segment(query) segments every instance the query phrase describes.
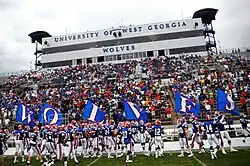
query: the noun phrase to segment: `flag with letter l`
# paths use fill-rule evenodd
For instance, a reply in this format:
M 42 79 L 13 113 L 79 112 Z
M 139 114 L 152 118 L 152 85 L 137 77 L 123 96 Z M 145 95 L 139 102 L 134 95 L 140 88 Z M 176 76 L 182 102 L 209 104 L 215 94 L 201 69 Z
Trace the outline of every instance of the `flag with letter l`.
M 105 114 L 107 114 L 100 109 L 102 108 L 100 108 L 94 104 L 90 101 L 88 99 L 88 101 L 84 109 L 84 112 L 82 118 L 93 122 L 100 122 L 104 120 L 105 120 Z

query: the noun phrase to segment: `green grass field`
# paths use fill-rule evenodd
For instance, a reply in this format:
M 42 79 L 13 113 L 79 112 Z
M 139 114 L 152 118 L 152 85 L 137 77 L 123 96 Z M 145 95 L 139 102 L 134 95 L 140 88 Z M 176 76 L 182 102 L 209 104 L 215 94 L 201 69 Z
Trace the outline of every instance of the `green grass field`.
M 227 156 L 220 153 L 222 152 L 218 152 L 218 159 L 212 160 L 208 157 L 210 157 L 209 153 L 203 154 L 201 154 L 195 153 L 195 157 L 189 158 L 186 156 L 183 158 L 179 158 L 177 153 L 166 153 L 164 157 L 156 159 L 153 157 L 147 157 L 142 155 L 138 155 L 134 158 L 133 159 L 133 163 L 125 163 L 125 157 L 120 158 L 116 159 L 109 159 L 106 157 L 90 159 L 80 159 L 79 157 L 80 163 L 81 164 L 75 164 L 71 159 L 69 162 L 69 166 L 123 166 L 127 166 L 131 165 L 136 166 L 249 166 L 250 164 L 250 150 L 240 150 L 239 152 L 233 153 L 228 152 Z M 12 162 L 12 158 L 6 157 L 8 158 L 5 158 L 4 166 L 25 166 L 25 163 L 21 163 L 21 162 L 15 164 Z M 32 165 L 33 166 L 40 166 L 40 163 L 34 159 L 33 158 Z M 63 166 L 62 162 L 58 163 L 53 166 Z

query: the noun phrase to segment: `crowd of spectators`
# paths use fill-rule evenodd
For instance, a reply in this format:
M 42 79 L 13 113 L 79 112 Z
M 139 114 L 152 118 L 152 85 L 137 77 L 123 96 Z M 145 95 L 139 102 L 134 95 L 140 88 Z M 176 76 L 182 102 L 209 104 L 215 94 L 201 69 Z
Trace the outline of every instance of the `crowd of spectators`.
M 193 99 L 195 101 L 199 101 L 202 105 L 202 113 L 203 117 L 210 114 L 214 112 L 216 108 L 216 94 L 218 88 L 222 89 L 231 96 L 234 101 L 236 101 L 237 105 L 242 112 L 249 114 L 249 110 L 246 108 L 250 107 L 250 75 L 249 71 L 247 67 L 247 59 L 241 56 L 229 55 L 231 56 L 210 58 L 203 62 L 204 66 L 205 63 L 207 68 L 211 67 L 211 70 L 199 70 L 196 74 L 192 72 L 190 73 L 186 72 L 186 73 L 178 76 L 171 80 L 171 85 L 172 91 L 179 91 Z M 216 63 L 218 68 L 212 68 L 211 65 L 215 65 Z M 203 63 L 198 63 L 201 65 Z
M 234 100 L 240 101 L 241 107 L 245 111 L 250 102 L 249 93 L 249 87 L 250 75 L 247 69 L 247 62 L 245 58 L 238 56 L 218 57 L 214 58 L 210 57 L 206 58 L 195 55 L 184 55 L 177 57 L 160 57 L 156 59 L 145 59 L 139 62 L 135 61 L 131 61 L 123 64 L 99 64 L 70 66 L 65 68 L 37 71 L 33 71 L 20 75 L 13 75 L 0 85 L 0 124 L 7 125 L 15 119 L 17 108 L 17 100 L 21 101 L 38 113 L 44 103 L 48 103 L 57 108 L 62 112 L 68 114 L 70 120 L 72 119 L 81 120 L 86 100 L 90 100 L 97 105 L 111 117 L 116 121 L 120 121 L 124 119 L 124 112 L 122 102 L 125 99 L 134 103 L 147 110 L 148 116 L 148 121 L 152 121 L 156 118 L 171 121 L 172 114 L 174 106 L 171 93 L 176 90 L 181 92 L 202 103 L 202 109 L 205 114 L 212 111 L 216 103 L 216 90 L 218 87 L 225 90 L 232 96 Z M 208 66 L 216 64 L 220 66 L 225 70 L 210 70 Z M 163 82 L 163 78 L 168 81 Z
M 80 120 L 86 100 L 90 100 L 97 105 L 111 117 L 117 121 L 120 121 L 124 119 L 124 115 L 122 101 L 125 99 L 130 101 L 147 110 L 149 122 L 158 117 L 171 120 L 171 112 L 167 94 L 157 80 L 156 81 L 149 77 L 142 78 L 142 70 L 147 77 L 150 69 L 147 65 L 147 61 L 138 62 L 132 61 L 124 64 L 115 64 L 79 65 L 74 67 L 70 67 L 37 72 L 31 72 L 21 75 L 12 76 L 1 86 L 0 99 L 0 107 L 2 111 L 0 119 L 9 119 L 14 120 L 16 115 L 18 99 L 38 113 L 44 103 L 48 103 L 57 108 L 62 112 L 68 114 L 70 119 Z

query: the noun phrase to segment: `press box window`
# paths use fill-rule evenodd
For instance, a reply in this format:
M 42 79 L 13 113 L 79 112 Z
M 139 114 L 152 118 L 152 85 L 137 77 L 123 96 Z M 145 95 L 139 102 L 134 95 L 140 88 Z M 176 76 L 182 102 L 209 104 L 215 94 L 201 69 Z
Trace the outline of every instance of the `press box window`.
M 123 58 L 121 56 L 123 55 L 117 55 L 117 60 L 121 60 Z
M 87 64 L 89 64 L 93 63 L 92 58 L 87 58 Z
M 97 62 L 104 62 L 104 56 L 99 56 L 101 57 L 97 57 Z

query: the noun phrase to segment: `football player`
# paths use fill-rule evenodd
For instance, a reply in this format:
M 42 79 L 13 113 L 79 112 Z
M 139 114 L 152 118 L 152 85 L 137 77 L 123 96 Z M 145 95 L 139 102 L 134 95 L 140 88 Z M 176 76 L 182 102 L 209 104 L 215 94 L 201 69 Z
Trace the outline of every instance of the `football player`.
M 8 150 L 7 141 L 10 137 L 8 134 L 8 130 L 7 129 L 3 130 L 5 129 L 0 129 L 0 140 L 1 144 L 0 142 L 1 146 L 0 144 L 1 148 L 2 146 L 1 150 L 2 152 L 0 153 L 4 154 L 6 150 L 7 151 Z
M 240 117 L 240 122 L 242 126 L 244 136 L 243 143 L 247 142 L 246 141 L 246 138 L 249 133 L 250 135 L 250 129 L 249 131 L 248 126 L 249 120 L 248 120 L 246 115 L 245 114 L 241 114 Z
M 16 137 L 15 143 L 16 149 L 15 155 L 14 158 L 14 163 L 18 162 L 17 157 L 21 155 L 22 159 L 22 163 L 23 162 L 25 161 L 24 154 L 24 131 L 21 124 L 20 123 L 17 127 L 17 130 L 14 130 L 13 133 Z
M 131 142 L 133 139 L 131 130 L 131 126 L 129 122 L 126 122 L 125 125 L 126 126 L 122 129 L 123 141 L 125 145 L 125 147 L 127 150 L 126 161 L 127 163 L 131 163 L 132 162 L 131 158 L 132 160 L 132 150 L 131 143 L 133 142 Z
M 201 129 L 202 125 L 199 121 L 198 123 L 197 116 L 196 118 L 193 114 L 190 118 L 190 120 L 192 124 L 192 140 L 191 145 L 190 145 L 193 150 L 194 145 L 194 141 L 195 143 L 196 141 L 199 146 L 199 150 L 200 149 L 199 153 L 205 153 L 204 143 L 203 142 L 201 138 L 202 131 Z
M 132 156 L 135 157 L 135 148 L 134 150 L 135 142 L 136 140 L 140 140 L 138 138 L 138 126 L 136 121 L 132 121 L 130 125 L 131 127 L 131 131 L 133 139 L 131 142 L 132 152 Z
M 75 139 L 77 139 L 76 134 L 76 129 L 74 129 L 72 124 L 70 124 L 72 123 L 68 124 L 67 129 L 67 144 L 69 148 L 69 152 L 68 157 L 72 156 L 75 162 L 75 163 L 79 163 L 78 159 L 76 157 L 76 152 Z
M 81 138 L 82 144 L 82 157 L 85 158 L 89 158 L 88 150 L 89 144 L 89 136 L 90 138 L 89 133 L 88 125 L 86 123 L 82 123 L 81 126 L 82 127 L 78 129 L 80 130 L 78 131 Z
M 124 122 L 119 122 L 118 124 L 117 131 L 117 135 L 116 133 L 117 137 L 117 142 L 119 153 L 118 151 L 118 156 L 117 156 L 118 158 L 123 156 L 124 146 L 125 148 L 124 140 L 122 135 L 122 131 L 125 126 Z
M 209 115 L 207 118 L 207 121 L 204 122 L 204 129 L 206 130 L 207 138 L 209 145 L 210 145 L 210 149 L 211 159 L 217 158 L 217 154 L 216 154 L 220 147 L 219 142 L 215 134 L 216 130 L 216 122 L 214 120 L 213 121 Z M 216 148 L 213 148 L 213 142 L 216 146 Z
M 111 150 L 113 146 L 114 148 L 115 144 L 112 134 L 115 128 L 114 123 L 111 119 L 110 121 L 110 124 L 106 123 L 105 126 L 105 141 L 106 149 L 108 153 L 108 158 L 114 158 L 111 154 Z
M 40 133 L 41 145 L 40 150 L 41 148 L 41 153 L 44 154 L 45 153 L 46 155 L 46 150 L 45 152 L 46 148 L 46 145 L 45 147 L 46 143 L 46 134 L 48 129 L 50 129 L 50 126 L 48 125 L 46 125 L 42 127 Z
M 226 138 L 231 152 L 237 152 L 237 150 L 232 147 L 231 139 L 227 130 L 226 130 L 224 125 L 226 124 L 225 120 L 225 116 L 224 115 L 220 115 L 220 113 L 221 112 L 217 111 L 215 113 L 215 119 L 217 127 L 218 128 L 221 141 L 221 149 L 223 154 L 226 154 L 226 152 L 224 148 L 224 138 Z
M 162 145 L 162 135 L 164 134 L 163 127 L 162 125 L 161 127 L 161 122 L 158 118 L 155 122 L 155 124 L 152 128 L 152 129 L 154 133 L 154 137 L 155 151 L 155 158 L 159 158 L 157 157 L 161 156 L 162 150 L 163 152 Z
M 152 155 L 151 154 L 152 147 L 154 143 L 154 129 L 153 131 L 151 123 L 148 122 L 146 125 L 146 127 L 148 134 L 148 138 L 147 136 L 148 142 L 148 152 L 144 155 L 148 156 Z
M 186 121 L 184 117 L 183 117 L 177 120 L 179 121 L 177 121 L 178 125 L 177 128 L 179 132 L 179 141 L 181 149 L 181 154 L 178 155 L 178 157 L 184 157 L 184 148 L 186 145 L 189 154 L 188 157 L 192 157 L 193 155 L 193 154 L 190 148 L 189 148 L 187 136 L 188 134 L 188 126 Z
M 51 157 L 52 159 L 54 154 L 56 157 L 56 152 L 54 144 L 54 134 L 56 134 L 52 131 L 53 127 L 51 126 L 47 131 L 45 137 L 46 140 L 45 147 L 48 153 L 47 153 L 46 157 L 47 161 L 51 160 Z
M 29 146 L 29 136 L 30 128 L 27 124 L 24 128 L 24 149 L 28 148 Z
M 141 145 L 144 153 L 145 151 L 146 137 L 146 127 L 143 120 L 140 120 L 140 123 L 138 127 L 139 133 L 140 137 L 139 135 Z
M 34 154 L 37 154 L 41 164 L 43 164 L 42 155 L 41 157 L 41 152 L 38 146 L 38 135 L 37 131 L 36 133 L 34 129 L 30 129 L 29 136 L 29 142 L 28 153 L 29 155 L 27 161 L 27 166 L 30 166 L 31 164 L 31 160 Z

